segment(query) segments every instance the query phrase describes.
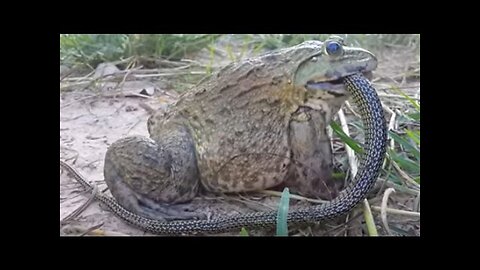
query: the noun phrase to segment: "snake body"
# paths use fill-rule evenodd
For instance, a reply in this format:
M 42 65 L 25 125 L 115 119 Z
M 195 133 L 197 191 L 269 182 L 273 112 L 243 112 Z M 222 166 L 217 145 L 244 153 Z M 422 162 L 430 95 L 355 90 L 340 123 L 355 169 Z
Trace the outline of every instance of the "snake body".
M 326 204 L 307 207 L 289 212 L 287 220 L 289 224 L 315 222 L 334 218 L 347 213 L 367 196 L 377 179 L 385 156 L 387 135 L 387 128 L 382 105 L 375 90 L 367 79 L 360 74 L 353 74 L 344 78 L 344 82 L 348 91 L 359 108 L 365 131 L 365 143 L 358 172 L 351 184 L 346 188 L 334 199 Z M 277 211 L 259 212 L 226 217 L 222 217 L 209 220 L 194 220 L 165 222 L 140 216 L 127 210 L 120 205 L 111 197 L 97 192 L 95 198 L 102 202 L 116 215 L 131 225 L 155 234 L 165 234 L 172 235 L 198 233 L 218 233 L 239 230 L 243 227 L 248 229 L 271 228 L 276 226 L 277 216 Z M 94 189 L 81 175 L 66 163 L 60 160 L 60 166 L 70 172 L 83 187 L 89 190 Z

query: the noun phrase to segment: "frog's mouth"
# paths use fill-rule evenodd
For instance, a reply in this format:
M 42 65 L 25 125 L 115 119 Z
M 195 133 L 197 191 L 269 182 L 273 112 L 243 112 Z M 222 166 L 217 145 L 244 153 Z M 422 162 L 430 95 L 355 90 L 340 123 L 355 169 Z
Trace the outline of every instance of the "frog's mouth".
M 345 87 L 344 81 L 344 77 L 345 77 L 352 74 L 350 74 L 346 75 L 346 76 L 331 80 L 325 81 L 316 81 L 312 80 L 307 82 L 305 86 L 306 89 L 312 91 L 318 91 L 318 90 L 327 92 L 328 93 L 335 96 L 344 96 L 348 94 L 348 93 Z M 371 71 L 366 71 L 368 72 L 362 72 L 363 76 L 370 80 L 372 79 L 373 75 Z

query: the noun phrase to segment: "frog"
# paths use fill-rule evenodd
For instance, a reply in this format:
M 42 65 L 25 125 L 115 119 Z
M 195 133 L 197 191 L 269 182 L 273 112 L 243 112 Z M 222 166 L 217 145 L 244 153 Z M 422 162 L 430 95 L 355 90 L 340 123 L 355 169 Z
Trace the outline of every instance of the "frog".
M 211 193 L 226 194 L 274 189 L 289 188 L 290 192 L 308 197 L 330 199 L 337 195 L 339 186 L 332 176 L 333 166 L 331 143 L 327 133 L 327 127 L 349 96 L 342 78 L 359 72 L 369 78 L 377 65 L 377 58 L 370 52 L 361 48 L 348 46 L 340 36 L 331 36 L 326 41 L 310 40 L 290 47 L 278 49 L 228 64 L 180 96 L 178 100 L 166 110 L 159 110 L 147 119 L 149 137 L 136 135 L 119 139 L 109 146 L 105 155 L 104 178 L 113 197 L 124 208 L 139 215 L 160 220 L 188 219 L 205 217 L 191 210 L 188 203 L 203 190 Z

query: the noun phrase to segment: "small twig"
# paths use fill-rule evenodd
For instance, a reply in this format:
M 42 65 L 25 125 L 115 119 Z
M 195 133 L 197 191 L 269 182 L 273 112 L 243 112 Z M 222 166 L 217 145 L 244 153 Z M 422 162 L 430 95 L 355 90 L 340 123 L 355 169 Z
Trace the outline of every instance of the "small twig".
M 350 213 L 346 215 L 344 229 L 344 236 L 348 236 L 348 228 L 349 230 L 348 224 L 347 226 L 350 217 Z M 352 212 L 353 214 L 353 211 Z
M 149 105 L 142 101 L 137 104 L 146 111 L 150 115 L 152 115 L 157 111 L 154 109 Z
M 137 59 L 141 62 L 154 62 L 156 65 L 161 66 L 169 66 L 165 69 L 173 68 L 182 67 L 186 65 L 192 65 L 192 64 L 196 65 L 200 67 L 205 66 L 197 61 L 186 59 L 182 59 L 179 61 L 172 61 L 165 59 L 161 59 L 145 57 L 140 57 Z
M 78 81 L 83 80 L 87 78 L 95 73 L 95 70 L 94 70 L 92 71 L 86 75 L 82 77 L 72 78 L 66 78 L 66 77 L 71 74 L 69 74 L 62 79 L 61 78 L 60 82 L 65 81 Z M 74 70 L 75 66 L 74 68 L 70 71 L 75 71 Z
M 420 192 L 419 190 L 414 189 L 407 187 L 409 186 L 404 186 L 396 184 L 390 181 L 389 181 L 379 178 L 379 181 L 384 181 L 384 182 L 386 186 L 394 188 L 399 191 L 407 193 L 413 195 L 417 196 Z
M 414 73 L 409 73 L 408 71 L 409 65 L 410 67 L 409 63 L 405 62 L 404 65 L 404 71 L 401 78 L 402 78 L 401 83 L 399 84 L 403 85 L 405 84 L 408 76 L 412 74 L 416 74 Z
M 111 81 L 115 79 L 117 79 L 125 75 L 122 74 L 129 74 L 135 71 L 137 71 L 144 67 L 141 66 L 133 68 L 124 70 L 119 70 L 112 74 L 108 73 L 95 78 L 91 77 L 95 74 L 95 70 L 88 74 L 88 75 L 81 77 L 69 78 L 67 78 L 63 81 L 68 82 L 91 82 L 95 81 L 102 82 Z
M 308 226 L 307 228 L 303 230 L 304 229 L 298 229 L 299 233 L 291 235 L 294 236 L 315 236 L 311 228 L 311 226 Z
M 394 79 L 394 77 L 389 76 L 385 75 L 384 76 L 380 76 L 382 77 L 378 79 L 385 79 L 390 80 L 393 84 L 397 85 L 400 83 Z M 386 85 L 388 87 L 388 85 L 387 84 L 383 84 Z M 378 83 L 375 84 L 378 85 Z M 380 88 L 375 88 L 378 89 Z M 388 89 L 390 88 L 386 88 Z
M 345 101 L 345 104 L 346 106 L 352 114 L 359 118 L 361 118 L 361 117 L 358 113 L 354 111 L 351 105 L 348 101 Z
M 72 148 L 73 147 L 66 146 L 62 144 L 61 146 L 60 144 L 60 149 L 64 151 L 68 151 L 72 152 L 76 154 L 78 154 L 78 151 Z
M 397 209 L 389 208 L 385 208 L 386 213 L 393 214 L 402 215 L 412 217 L 420 217 L 420 212 L 414 211 L 409 211 Z M 374 210 L 380 212 L 382 211 L 382 207 L 375 206 L 371 206 L 372 210 Z
M 384 226 L 386 231 L 387 231 L 388 235 L 392 235 L 392 232 L 391 232 L 389 227 L 388 224 L 386 211 L 388 199 L 390 194 L 396 191 L 392 188 L 389 188 L 385 190 L 384 195 L 382 200 L 381 209 L 381 216 L 382 222 Z
M 415 187 L 419 189 L 420 187 L 420 185 L 413 180 L 408 174 L 403 171 L 393 159 L 390 159 L 391 163 L 393 166 L 397 171 L 402 178 Z
M 352 174 L 352 178 L 354 178 L 358 170 L 357 162 L 355 156 L 353 149 L 351 149 L 346 143 L 345 146 L 349 162 L 351 174 Z M 340 109 L 338 113 L 339 121 L 340 121 L 343 132 L 348 136 L 350 136 L 346 119 L 344 114 L 343 109 Z
M 345 223 L 344 229 L 343 227 L 344 232 L 343 235 L 346 236 L 358 236 L 363 235 L 363 223 L 364 219 L 362 219 L 363 215 L 363 210 L 359 208 L 356 208 L 346 215 L 344 225 Z M 351 221 L 352 217 L 358 217 Z
M 125 93 L 119 92 L 121 93 L 115 93 L 103 94 L 101 93 L 89 96 L 75 100 L 62 106 L 61 109 L 62 109 L 71 105 L 78 102 L 97 97 L 112 98 L 116 98 L 135 97 L 139 97 L 148 99 L 152 99 L 152 97 L 138 93 L 130 92 L 132 93 Z
M 90 232 L 91 235 L 100 236 L 130 236 L 130 235 L 123 233 L 113 231 L 109 231 L 97 229 L 94 230 Z
M 84 227 L 86 226 L 76 225 L 75 226 L 71 225 L 66 226 L 61 230 L 63 231 L 65 235 L 70 235 L 83 236 L 87 235 L 98 236 L 130 236 L 127 234 L 111 231 L 109 231 L 98 229 L 105 224 L 102 223 L 89 228 Z
M 98 191 L 98 187 L 95 185 L 94 184 L 93 188 L 91 196 L 90 196 L 86 202 L 81 205 L 71 213 L 63 219 L 60 222 L 60 226 L 62 227 L 80 214 L 92 203 L 95 198 L 95 196 Z
M 81 234 L 80 235 L 80 236 L 84 236 L 98 229 L 104 225 L 104 224 L 102 221 L 101 223 L 93 226 L 85 230 L 86 231 Z
M 391 114 L 388 126 L 388 130 L 394 130 L 395 126 L 396 113 L 387 106 L 383 104 L 382 103 L 382 107 L 386 110 Z M 390 147 L 393 151 L 395 147 L 395 142 L 392 137 L 391 139 L 390 137 Z
M 78 151 L 76 151 L 76 155 L 73 156 L 69 158 L 65 158 L 65 162 L 68 162 L 73 161 L 70 163 L 74 164 L 76 163 L 78 158 L 80 154 L 79 155 Z
M 402 112 L 397 108 L 395 108 L 395 111 L 397 115 L 402 115 Z
M 190 71 L 192 72 L 187 72 L 161 73 L 153 74 L 137 75 L 133 75 L 134 78 L 143 78 L 160 77 L 172 76 L 189 75 L 202 75 L 207 74 L 206 72 L 202 71 Z
M 349 216 L 349 219 L 345 222 L 342 224 L 335 226 L 332 228 L 324 232 L 323 235 L 327 235 L 327 234 L 332 232 L 338 229 L 344 229 L 346 225 L 350 224 L 354 221 L 361 217 L 362 215 L 362 213 L 358 213 L 358 214 L 351 216 Z
M 204 67 L 205 65 L 195 60 L 191 59 L 181 59 L 180 61 L 188 63 L 191 63 L 197 65 L 201 67 Z
M 126 79 L 131 73 L 134 69 L 127 69 L 127 73 L 126 71 L 125 74 L 122 79 L 122 81 L 118 83 L 116 87 L 114 87 L 114 89 L 118 87 L 120 88 L 123 87 L 124 83 L 125 83 Z
M 95 82 L 96 81 L 81 81 L 79 82 L 69 83 L 61 85 L 60 86 L 60 91 L 72 88 L 73 87 L 77 87 L 82 86 L 84 90 L 86 88 Z
M 254 210 L 259 211 L 265 211 L 265 209 L 274 210 L 275 210 L 275 207 L 256 201 L 250 199 L 244 196 L 240 195 L 239 194 L 239 198 L 232 197 L 228 197 L 229 200 L 231 200 L 239 202 L 244 204 L 248 207 Z
M 139 66 L 134 69 L 129 69 L 135 72 L 137 74 L 143 74 L 156 73 L 161 72 L 167 70 L 171 70 L 169 69 L 139 69 L 144 67 L 143 66 Z
M 186 65 L 173 68 L 172 68 L 169 70 L 175 71 L 187 69 L 191 68 L 193 66 L 190 64 L 188 64 Z
M 139 119 L 136 123 L 129 128 L 125 133 L 123 133 L 124 136 L 128 135 L 132 129 L 136 127 L 136 126 L 142 122 L 143 122 L 143 119 Z
M 102 94 L 97 94 L 93 95 L 82 98 L 75 100 L 62 106 L 61 109 L 62 109 L 71 105 L 78 102 L 92 98 L 100 95 Z
M 101 94 L 101 97 L 108 98 L 117 98 L 134 97 L 139 97 L 148 99 L 152 99 L 152 97 L 147 95 L 145 95 L 138 93 L 132 92 L 128 92 L 130 93 L 115 93 L 105 94 Z
M 406 99 L 406 97 L 401 95 L 392 94 L 378 93 L 378 96 L 382 97 L 397 98 L 401 98 Z M 420 98 L 418 97 L 409 97 L 412 99 L 416 100 L 420 100 Z
M 414 98 L 420 100 L 420 88 L 418 88 L 414 96 Z
M 134 60 L 135 56 L 131 56 L 129 57 L 128 57 L 124 59 L 119 60 L 111 62 L 110 63 L 110 64 L 115 65 L 117 65 L 127 63 L 132 61 L 133 62 L 132 60 Z
M 121 110 L 126 106 L 126 102 L 122 102 L 122 104 L 110 115 L 115 115 L 119 114 L 120 110 Z
M 398 74 L 391 77 L 390 78 L 394 80 L 397 79 L 403 79 L 405 75 L 406 76 L 414 75 L 420 70 L 419 68 L 417 69 L 412 71 L 408 71 L 401 73 Z M 401 81 L 400 83 L 402 83 Z
M 415 217 L 419 217 L 421 213 L 414 211 L 409 211 L 401 210 L 390 208 L 385 208 L 386 212 L 391 214 L 395 214 Z M 305 197 L 298 195 L 291 194 L 290 197 L 292 199 L 311 202 L 313 203 L 320 204 L 328 203 L 329 201 L 318 199 L 313 199 Z M 281 197 L 282 193 L 277 191 L 267 190 L 262 190 L 264 191 L 259 191 L 256 193 L 261 193 L 278 197 Z M 371 209 L 375 211 L 381 212 L 381 207 L 375 206 L 371 206 Z M 369 204 L 375 203 L 376 199 L 377 198 L 372 198 L 374 199 L 369 200 Z M 207 199 L 212 199 L 210 200 L 217 199 L 218 198 L 211 198 L 205 197 Z
M 78 67 L 79 66 L 75 66 L 73 67 L 67 72 L 62 76 L 60 78 L 60 82 L 61 82 L 70 75 L 75 72 Z
M 330 125 L 327 125 L 326 129 L 327 131 L 327 138 L 331 139 L 330 140 L 330 145 L 331 153 L 336 153 L 336 149 L 333 147 L 335 146 L 333 134 L 333 130 Z
M 70 200 L 73 202 L 74 202 L 73 200 L 80 196 L 84 196 L 85 192 L 86 193 L 88 192 L 84 190 L 79 191 L 77 183 L 63 183 L 65 184 L 61 184 L 62 190 L 68 191 L 66 190 L 72 190 L 72 196 L 68 198 L 65 198 Z
M 322 204 L 323 203 L 327 203 L 328 201 L 317 199 L 313 199 L 301 196 L 300 195 L 290 194 L 290 199 L 293 199 L 305 201 Z M 261 193 L 278 197 L 280 197 L 282 196 L 282 192 L 275 191 L 269 190 L 261 190 L 263 191 L 258 191 L 258 193 Z
M 390 114 L 397 114 L 391 109 L 389 109 L 391 108 L 382 103 L 382 108 L 388 112 Z
M 420 207 L 420 192 L 419 192 L 414 201 L 413 211 L 418 212 Z

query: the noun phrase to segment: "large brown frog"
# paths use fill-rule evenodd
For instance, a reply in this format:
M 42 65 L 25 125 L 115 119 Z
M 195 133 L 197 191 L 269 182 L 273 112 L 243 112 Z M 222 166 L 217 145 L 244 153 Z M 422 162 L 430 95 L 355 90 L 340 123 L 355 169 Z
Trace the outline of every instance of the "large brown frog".
M 184 95 L 166 112 L 159 112 L 148 119 L 149 138 L 138 136 L 127 137 L 112 144 L 106 153 L 104 175 L 112 194 L 121 205 L 132 212 L 155 219 L 181 219 L 193 217 L 195 213 L 185 212 L 181 204 L 195 197 L 200 186 L 211 192 L 229 193 L 261 190 L 285 185 L 293 192 L 308 196 L 329 199 L 335 195 L 334 183 L 331 179 L 332 168 L 331 149 L 325 127 L 349 96 L 342 82 L 342 77 L 359 72 L 368 73 L 377 67 L 376 58 L 366 50 L 346 46 L 340 37 L 331 37 L 326 42 L 308 41 L 293 47 L 278 50 L 228 65 Z

